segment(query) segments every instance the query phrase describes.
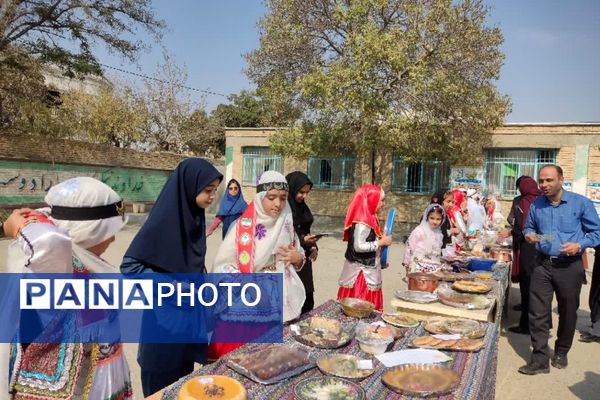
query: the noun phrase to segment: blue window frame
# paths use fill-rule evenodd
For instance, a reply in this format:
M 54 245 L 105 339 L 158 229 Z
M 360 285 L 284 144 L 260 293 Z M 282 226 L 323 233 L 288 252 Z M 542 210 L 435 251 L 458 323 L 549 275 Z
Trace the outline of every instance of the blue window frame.
M 242 176 L 242 180 L 244 185 L 256 186 L 258 180 L 264 171 L 273 170 L 283 173 L 283 162 L 282 157 L 273 153 L 269 147 L 243 147 L 242 150 L 243 157 Z
M 394 154 L 393 158 L 392 179 L 392 191 L 400 193 L 430 194 L 439 188 L 447 185 L 448 177 L 448 167 L 442 161 L 423 161 L 411 162 L 407 161 L 398 155 Z
M 489 191 L 493 193 L 498 192 L 504 197 L 509 198 L 513 197 L 519 194 L 516 185 L 517 178 L 524 175 L 530 176 L 537 180 L 539 170 L 542 166 L 556 163 L 557 149 L 487 149 L 485 155 L 485 183 Z
M 356 157 L 352 156 L 336 158 L 323 158 L 311 156 L 308 161 L 308 175 L 313 183 L 313 187 L 321 189 L 341 190 L 354 189 L 355 185 L 355 175 Z

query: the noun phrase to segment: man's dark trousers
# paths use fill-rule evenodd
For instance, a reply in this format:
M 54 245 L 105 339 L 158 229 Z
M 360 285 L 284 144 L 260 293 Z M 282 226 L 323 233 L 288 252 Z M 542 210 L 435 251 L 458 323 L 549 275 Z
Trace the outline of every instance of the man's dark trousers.
M 570 257 L 550 258 L 539 254 L 538 265 L 534 270 L 531 279 L 529 313 L 529 325 L 533 350 L 531 361 L 543 365 L 547 365 L 550 357 L 550 352 L 548 344 L 553 294 L 556 293 L 558 303 L 559 319 L 557 338 L 554 349 L 554 354 L 566 355 L 571 347 L 575 331 L 580 298 L 581 287 L 585 276 L 581 256 Z

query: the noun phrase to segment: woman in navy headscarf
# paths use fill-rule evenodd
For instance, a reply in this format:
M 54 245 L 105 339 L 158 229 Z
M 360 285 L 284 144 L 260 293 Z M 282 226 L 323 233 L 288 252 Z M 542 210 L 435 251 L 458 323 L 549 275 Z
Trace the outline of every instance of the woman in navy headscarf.
M 222 231 L 222 238 L 224 239 L 227 232 L 232 223 L 238 219 L 246 209 L 248 205 L 244 199 L 241 190 L 241 186 L 237 180 L 232 179 L 228 182 L 225 194 L 220 204 L 220 206 L 215 218 L 206 233 L 208 237 L 214 232 L 221 223 L 223 224 Z
M 217 189 L 224 176 L 208 161 L 197 158 L 190 158 L 181 162 L 169 177 L 154 206 L 151 211 L 148 219 L 133 240 L 122 261 L 121 270 L 124 274 L 151 272 L 160 273 L 205 273 L 206 237 L 205 210 L 214 201 Z M 168 344 L 140 343 L 137 360 L 141 368 L 141 377 L 144 396 L 147 397 L 193 371 L 194 362 L 206 363 L 208 344 L 197 343 L 193 344 L 179 343 Z M 153 327 L 157 327 L 157 322 L 153 320 L 154 314 L 146 313 L 142 325 L 147 323 Z

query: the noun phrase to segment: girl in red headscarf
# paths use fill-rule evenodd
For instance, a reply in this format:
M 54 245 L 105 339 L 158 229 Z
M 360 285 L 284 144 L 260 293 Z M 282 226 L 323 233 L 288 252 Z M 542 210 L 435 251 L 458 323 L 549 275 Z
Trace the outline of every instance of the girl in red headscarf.
M 389 246 L 392 242 L 392 237 L 382 233 L 377 214 L 382 207 L 384 199 L 384 193 L 381 187 L 377 185 L 365 185 L 357 189 L 348 208 L 344 224 L 344 233 L 343 240 L 348 242 L 345 257 L 345 263 L 339 281 L 338 299 L 350 297 L 363 299 L 372 302 L 377 310 L 383 310 L 382 281 L 380 258 L 380 249 L 385 246 Z
M 456 238 L 456 250 L 460 250 L 464 237 L 467 233 L 467 229 L 465 221 L 465 214 L 463 208 L 465 204 L 465 193 L 458 189 L 456 189 L 450 192 L 455 204 L 445 207 L 448 218 L 450 220 L 452 231 Z

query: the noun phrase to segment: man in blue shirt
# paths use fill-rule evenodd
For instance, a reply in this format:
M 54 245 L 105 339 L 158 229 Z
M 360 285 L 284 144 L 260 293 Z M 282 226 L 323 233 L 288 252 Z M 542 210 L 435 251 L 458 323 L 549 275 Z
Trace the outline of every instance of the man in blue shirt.
M 582 260 L 582 254 L 585 249 L 600 244 L 600 220 L 591 201 L 584 196 L 563 190 L 562 186 L 564 181 L 562 168 L 555 165 L 547 165 L 540 169 L 538 181 L 543 195 L 537 198 L 531 206 L 523 234 L 529 243 L 535 243 L 539 253 L 537 263 L 531 277 L 529 323 L 533 352 L 529 363 L 519 368 L 519 372 L 530 375 L 549 372 L 550 351 L 548 344 L 552 301 L 554 292 L 558 300 L 559 324 L 551 365 L 557 368 L 566 368 L 568 364 L 567 354 L 572 344 L 576 325 L 581 287 L 585 277 Z

